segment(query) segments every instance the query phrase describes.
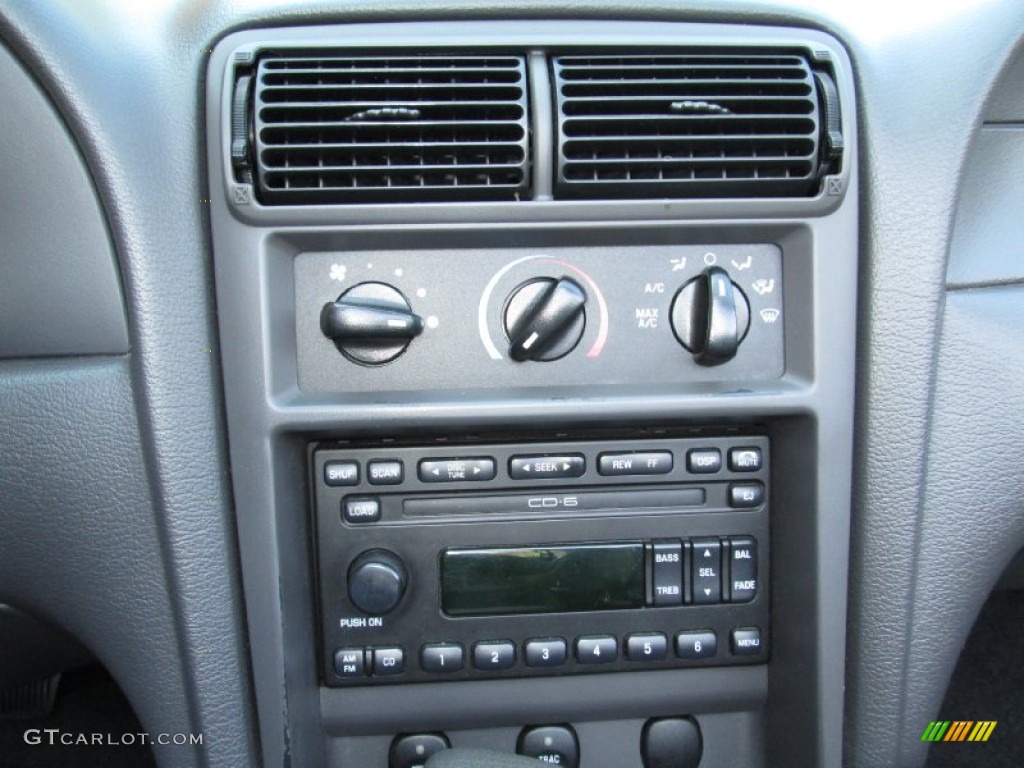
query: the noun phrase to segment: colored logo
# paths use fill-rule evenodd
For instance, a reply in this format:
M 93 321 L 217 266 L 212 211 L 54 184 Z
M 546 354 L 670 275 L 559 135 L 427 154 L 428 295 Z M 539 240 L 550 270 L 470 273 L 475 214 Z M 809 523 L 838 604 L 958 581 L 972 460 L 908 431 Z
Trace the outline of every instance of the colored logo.
M 939 742 L 937 741 L 958 742 L 968 741 L 975 742 L 984 742 L 988 740 L 997 725 L 997 721 L 932 721 L 925 730 L 921 737 L 921 741 Z

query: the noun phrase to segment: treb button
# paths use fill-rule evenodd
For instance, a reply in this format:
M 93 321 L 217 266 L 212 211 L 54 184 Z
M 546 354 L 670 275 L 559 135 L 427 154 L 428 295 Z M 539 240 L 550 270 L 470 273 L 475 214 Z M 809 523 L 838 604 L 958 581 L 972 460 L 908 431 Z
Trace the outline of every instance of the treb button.
M 677 540 L 662 540 L 653 542 L 651 549 L 652 559 L 653 605 L 660 606 L 681 605 L 683 601 L 683 547 L 681 542 Z
M 529 479 L 574 478 L 583 475 L 585 470 L 585 461 L 582 455 L 566 455 L 556 456 L 534 455 L 532 456 L 515 456 L 511 458 L 509 465 L 509 473 L 511 478 L 517 480 Z

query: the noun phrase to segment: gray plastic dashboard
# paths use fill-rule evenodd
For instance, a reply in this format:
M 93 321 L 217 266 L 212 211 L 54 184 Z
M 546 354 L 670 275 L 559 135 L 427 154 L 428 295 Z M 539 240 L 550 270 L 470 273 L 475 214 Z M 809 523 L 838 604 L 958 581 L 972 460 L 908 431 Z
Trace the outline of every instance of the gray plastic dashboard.
M 207 94 L 214 258 L 221 337 L 237 340 L 223 349 L 227 412 L 241 545 L 257 697 L 287 690 L 289 711 L 259 707 L 265 755 L 284 749 L 273 736 L 288 731 L 290 755 L 303 762 L 382 765 L 396 733 L 444 730 L 454 745 L 512 750 L 519 727 L 537 722 L 595 724 L 618 746 L 598 749 L 592 736 L 580 736 L 586 765 L 598 768 L 633 764 L 643 717 L 696 714 L 705 729 L 705 765 L 838 762 L 841 744 L 843 633 L 852 419 L 857 250 L 857 134 L 850 64 L 837 40 L 811 30 L 585 21 L 349 25 L 245 31 L 224 38 L 211 56 Z M 318 534 L 309 517 L 307 442 L 340 441 L 370 458 L 391 440 L 428 446 L 524 435 L 535 441 L 567 440 L 582 430 L 599 437 L 700 429 L 709 436 L 743 427 L 769 434 L 774 455 L 772 539 L 772 657 L 766 666 L 566 677 L 408 684 L 366 689 L 326 689 L 319 681 L 318 615 L 311 603 L 317 570 L 308 549 Z M 746 44 L 812 52 L 833 65 L 842 98 L 846 156 L 835 182 L 811 199 L 541 202 L 320 206 L 266 206 L 231 174 L 229 116 L 236 69 L 248 67 L 261 52 L 337 46 L 347 51 L 610 51 Z M 578 351 L 551 364 L 518 364 L 502 353 L 501 298 L 524 278 L 573 273 L 597 300 Z M 392 284 L 432 321 L 404 355 L 386 366 L 367 369 L 344 359 L 319 330 L 320 307 L 361 281 L 383 279 Z M 703 369 L 685 354 L 668 327 L 669 300 L 687 280 L 720 262 L 751 302 L 751 330 L 733 362 Z M 783 732 L 782 719 L 803 724 L 801 740 L 755 736 Z M 609 527 L 580 521 L 584 539 Z M 535 101 L 534 125 L 544 125 L 547 106 Z M 642 322 L 644 310 L 665 320 L 653 326 Z M 520 522 L 523 538 L 542 523 Z M 319 578 L 343 577 L 321 564 Z
M 906 10 L 887 4 L 784 2 L 517 3 L 513 8 L 477 2 L 368 4 L 348 2 L 167 3 L 144 15 L 124 2 L 91 2 L 88 18 L 38 3 L 0 2 L 0 37 L 53 105 L 89 170 L 120 268 L 131 351 L 115 333 L 106 359 L 84 360 L 85 349 L 67 348 L 51 361 L 5 360 L 2 379 L 4 480 L 17 492 L 4 495 L 4 545 L 20 555 L 3 563 L 3 599 L 70 629 L 106 662 L 150 730 L 176 730 L 187 722 L 216 735 L 201 753 L 161 752 L 163 765 L 297 764 L 310 756 L 310 722 L 346 720 L 336 698 L 315 702 L 316 680 L 303 629 L 314 623 L 307 572 L 279 582 L 273 569 L 247 570 L 244 620 L 234 515 L 251 520 L 236 532 L 243 550 L 261 552 L 279 521 L 254 491 L 232 495 L 225 478 L 230 467 L 273 468 L 258 481 L 279 509 L 297 513 L 280 526 L 303 528 L 309 515 L 291 489 L 305 480 L 299 435 L 373 434 L 432 421 L 467 430 L 494 418 L 565 419 L 558 401 L 411 405 L 364 402 L 341 413 L 329 399 L 305 396 L 285 377 L 269 388 L 254 386 L 258 425 L 278 443 L 236 444 L 229 464 L 217 350 L 229 366 L 230 348 L 252 330 L 217 338 L 209 233 L 205 112 L 210 49 L 230 31 L 285 26 L 477 18 L 600 19 L 742 24 L 749 32 L 768 24 L 826 31 L 840 40 L 856 73 L 860 146 L 858 274 L 843 287 L 858 286 L 857 407 L 848 622 L 835 612 L 802 636 L 806 650 L 846 635 L 845 701 L 804 685 L 773 704 L 820 764 L 838 764 L 840 728 L 847 765 L 921 764 L 920 726 L 936 713 L 954 659 L 987 589 L 1020 543 L 1020 474 L 1010 452 L 992 449 L 1020 433 L 1020 277 L 1009 236 L 981 241 L 971 233 L 994 234 L 962 198 L 964 185 L 993 189 L 974 173 L 984 130 L 1013 132 L 1024 117 L 1016 110 L 1024 10 L 1017 2 L 927 4 Z M 660 392 L 642 402 L 589 401 L 577 416 L 584 423 L 653 421 L 685 402 L 687 415 L 714 421 L 725 412 L 719 405 Z M 782 390 L 777 412 L 799 438 L 781 446 L 798 460 L 810 443 L 819 456 L 852 439 L 849 424 L 816 422 L 794 392 Z M 707 700 L 705 706 L 748 714 L 709 718 L 705 733 L 729 735 L 737 747 L 719 758 L 739 763 L 762 737 L 761 699 Z M 577 730 L 597 750 L 615 754 L 617 712 L 598 711 Z M 695 228 L 708 238 L 726 235 L 728 221 L 697 205 L 672 230 Z M 453 712 L 481 745 L 509 735 L 512 726 L 491 729 L 467 708 Z M 290 636 L 301 652 L 286 658 L 265 635 L 247 651 L 247 628 Z M 30 588 L 34 556 L 58 548 L 67 555 Z M 782 533 L 810 546 L 833 535 L 794 522 Z M 84 596 L 132 594 L 125 602 L 54 601 L 70 584 Z M 773 237 L 789 224 L 766 205 L 754 227 Z M 814 723 L 796 717 L 819 704 L 828 725 L 819 744 Z M 735 399 L 740 418 L 762 418 L 764 408 L 742 396 Z M 125 482 L 94 482 L 111 466 L 134 467 Z M 324 759 L 348 759 L 347 741 L 331 738 Z M 53 458 L 66 458 L 79 472 L 56 481 Z M 238 302 L 259 299 L 261 283 L 240 284 Z M 843 679 L 842 650 L 832 647 L 831 679 Z M 955 551 L 965 567 L 950 584 L 946 564 Z M 353 224 L 349 235 L 360 248 L 374 236 Z M 386 750 L 387 735 L 365 736 L 369 750 Z M 1009 212 L 992 219 L 1009 234 L 1017 217 Z M 285 531 L 282 542 L 305 542 L 308 530 Z M 217 654 L 194 655 L 210 637 L 217 637 Z M 53 267 L 58 253 L 42 247 L 39 263 Z M 63 504 L 90 514 L 52 516 Z M 150 661 L 156 654 L 166 660 L 157 681 Z M 133 540 L 134 561 L 115 560 Z M 169 575 L 139 581 L 139 570 Z M 433 706 L 429 690 L 413 703 Z M 600 691 L 580 688 L 581 701 Z M 843 558 L 842 540 L 829 544 Z M 814 503 L 797 496 L 793 508 Z

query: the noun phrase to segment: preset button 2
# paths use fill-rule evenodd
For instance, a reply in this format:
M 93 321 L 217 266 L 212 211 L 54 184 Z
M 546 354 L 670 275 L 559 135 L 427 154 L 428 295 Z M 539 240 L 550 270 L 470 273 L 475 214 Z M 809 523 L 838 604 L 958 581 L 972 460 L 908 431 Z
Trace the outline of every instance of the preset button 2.
M 515 666 L 516 654 L 515 645 L 508 641 L 496 641 L 494 642 L 481 642 L 474 645 L 473 650 L 473 666 L 478 669 L 485 670 L 503 670 Z

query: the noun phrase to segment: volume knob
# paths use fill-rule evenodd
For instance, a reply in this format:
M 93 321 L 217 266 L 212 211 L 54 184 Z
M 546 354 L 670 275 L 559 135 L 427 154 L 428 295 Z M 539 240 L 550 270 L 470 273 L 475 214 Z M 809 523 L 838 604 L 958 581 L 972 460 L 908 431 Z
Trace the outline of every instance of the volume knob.
M 361 611 L 370 615 L 383 615 L 393 610 L 399 603 L 403 597 L 407 581 L 406 571 L 402 560 L 392 552 L 380 549 L 365 551 L 353 561 L 348 572 L 348 592 L 351 602 Z

